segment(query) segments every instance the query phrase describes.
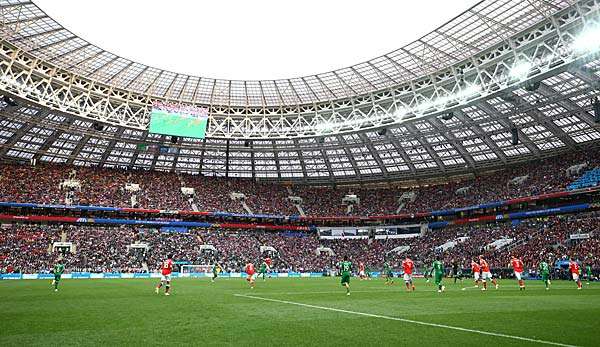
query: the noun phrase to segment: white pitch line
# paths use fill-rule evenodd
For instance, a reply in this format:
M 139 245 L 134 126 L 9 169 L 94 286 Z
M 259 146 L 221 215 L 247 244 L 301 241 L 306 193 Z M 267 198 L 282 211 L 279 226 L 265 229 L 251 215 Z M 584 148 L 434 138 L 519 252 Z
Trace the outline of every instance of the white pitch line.
M 258 293 L 254 295 L 300 295 L 323 294 L 340 294 L 340 289 L 335 291 L 324 291 L 302 292 L 274 292 Z M 391 293 L 395 293 L 399 292 L 391 289 L 389 290 L 380 289 L 380 290 L 375 289 L 373 290 L 353 290 L 352 293 L 387 293 L 385 292 Z
M 536 343 L 550 345 L 566 347 L 576 347 L 575 345 L 571 345 L 555 342 L 505 334 L 458 327 L 441 324 L 431 323 L 395 317 L 360 312 L 334 308 L 314 305 L 283 300 L 273 299 L 249 295 L 239 294 L 234 294 L 234 296 L 266 301 L 286 304 L 317 309 L 343 313 L 383 319 L 415 324 L 420 325 L 447 329 L 484 335 L 499 337 Z

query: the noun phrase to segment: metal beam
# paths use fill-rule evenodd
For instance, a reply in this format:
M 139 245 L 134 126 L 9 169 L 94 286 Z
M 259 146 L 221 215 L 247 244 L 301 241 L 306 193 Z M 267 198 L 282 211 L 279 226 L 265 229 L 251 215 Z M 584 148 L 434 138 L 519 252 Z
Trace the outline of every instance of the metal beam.
M 464 147 L 460 144 L 460 140 L 456 138 L 452 132 L 436 117 L 431 117 L 433 118 L 429 118 L 429 122 L 436 130 L 441 136 L 445 138 L 448 144 L 449 144 L 459 152 L 463 159 L 471 168 L 475 168 L 476 164 L 473 158 Z
M 600 88 L 600 78 L 595 74 L 593 70 L 584 66 L 578 65 L 573 65 L 569 67 L 568 72 L 580 79 L 584 81 L 593 88 L 597 89 Z
M 513 104 L 516 108 L 515 112 L 522 112 L 518 109 L 523 106 L 529 111 L 523 112 L 531 116 L 536 120 L 538 124 L 542 125 L 550 131 L 566 145 L 570 148 L 578 147 L 576 143 L 563 129 L 559 127 L 550 119 L 543 114 L 540 110 L 529 103 L 523 98 L 515 93 L 511 93 L 509 98 L 502 98 L 506 101 Z
M 486 101 L 481 101 L 477 106 L 494 120 L 498 121 L 507 131 L 511 131 L 510 130 L 513 126 L 510 121 L 499 112 Z M 521 129 L 518 130 L 519 138 L 525 147 L 535 156 L 539 158 L 540 156 L 540 151 L 536 145 L 533 142 Z
M 559 105 L 570 111 L 572 111 L 582 116 L 581 119 L 589 126 L 593 128 L 596 127 L 600 127 L 600 125 L 594 122 L 594 116 L 588 112 L 583 108 L 569 99 L 560 98 L 557 102 Z M 540 94 L 552 100 L 553 96 L 559 93 L 551 87 L 544 83 L 540 83 L 540 86 L 538 90 Z
M 66 28 L 60 27 L 58 28 L 46 31 L 34 32 L 28 35 L 24 35 L 16 37 L 10 39 L 11 42 L 16 43 L 21 42 L 25 40 L 34 38 L 42 36 L 50 36 L 55 33 L 65 30 L 66 32 Z
M 305 182 L 308 178 L 308 174 L 307 173 L 305 160 L 303 156 L 302 151 L 300 148 L 298 141 L 299 140 L 294 140 L 294 146 L 297 150 L 296 151 L 298 155 L 298 158 L 300 162 L 301 168 L 304 178 Z
M 58 124 L 51 135 L 46 139 L 42 145 L 37 151 L 34 157 L 36 159 L 40 159 L 43 155 L 47 154 L 48 150 L 55 141 L 59 138 L 60 134 L 65 133 L 65 130 L 61 131 L 60 127 L 66 127 L 67 129 L 73 124 L 74 120 L 72 117 L 66 117 L 59 125 Z
M 39 51 L 53 46 L 62 44 L 63 43 L 68 41 L 77 39 L 78 37 L 73 35 L 59 40 L 58 41 L 50 42 L 40 46 L 38 46 L 34 48 L 29 51 L 30 53 L 34 53 Z
M 454 113 L 456 117 L 460 120 L 465 127 L 473 129 L 477 136 L 481 137 L 487 145 L 505 165 L 508 160 L 506 155 L 502 149 L 498 146 L 496 142 L 492 140 L 490 135 L 481 128 L 480 125 L 469 120 L 471 119 L 467 117 L 462 110 L 455 110 Z M 457 139 L 458 142 L 462 140 Z M 463 144 L 458 144 L 461 146 Z
M 408 155 L 396 137 L 390 135 L 389 131 L 384 135 L 387 140 L 394 145 L 396 149 L 404 161 L 404 162 L 408 167 L 411 173 L 411 174 L 415 175 L 416 173 L 416 168 L 410 159 Z
M 359 133 L 358 135 L 361 139 L 369 151 L 371 155 L 376 162 L 382 173 L 384 178 L 388 178 L 389 174 L 385 165 L 379 155 L 377 150 L 375 149 L 372 141 L 364 134 L 366 133 Z
M 20 7 L 24 7 L 25 5 L 29 5 L 33 3 L 30 1 L 21 1 L 23 2 L 9 3 L 5 3 L 0 5 L 0 9 L 3 10 L 11 8 Z
M 330 161 L 329 162 L 329 158 L 326 153 L 325 149 L 321 147 L 320 149 L 319 149 L 329 173 L 329 180 L 333 182 L 334 180 L 334 176 Z
M 442 172 L 446 171 L 446 168 L 439 157 L 435 151 L 431 146 L 432 145 L 421 136 L 419 136 L 420 131 L 416 128 L 413 122 L 408 122 L 404 125 L 414 134 L 414 139 L 416 139 L 427 152 L 432 160 L 433 160 L 442 171 Z
M 351 152 L 348 144 L 345 139 L 341 136 L 337 135 L 339 136 L 336 136 L 337 140 L 342 144 L 343 144 L 343 149 L 351 165 L 355 172 L 355 175 L 359 181 L 362 177 L 362 175 L 360 172 L 358 165 L 357 165 L 352 153 Z
M 17 25 L 17 27 L 22 24 L 24 23 L 28 23 L 49 17 L 45 14 L 42 15 L 34 16 L 35 17 L 24 18 L 20 18 L 6 22 L 3 22 L 2 25 L 5 26 Z
M 90 140 L 91 136 L 89 133 L 85 133 L 84 135 L 78 142 L 66 164 L 69 165 L 73 165 L 73 163 L 77 157 L 79 157 L 80 152 L 82 149 L 87 143 Z
M 125 129 L 124 127 L 120 127 L 115 134 L 115 137 L 112 138 L 109 143 L 99 162 L 99 165 L 104 166 L 105 166 L 107 158 L 109 157 L 117 142 L 117 139 L 121 139 L 123 135 Z
M 16 131 L 13 134 L 3 145 L 0 151 L 0 157 L 5 157 L 8 151 L 13 148 L 16 143 L 20 141 L 22 137 L 26 134 L 33 128 L 39 125 L 36 119 L 45 117 L 49 112 L 46 110 L 39 110 L 36 114 L 25 119 L 19 117 L 19 121 L 24 122 L 24 125 Z M 1 112 L 8 112 L 12 109 L 19 109 L 19 106 L 8 106 L 9 109 L 6 109 Z

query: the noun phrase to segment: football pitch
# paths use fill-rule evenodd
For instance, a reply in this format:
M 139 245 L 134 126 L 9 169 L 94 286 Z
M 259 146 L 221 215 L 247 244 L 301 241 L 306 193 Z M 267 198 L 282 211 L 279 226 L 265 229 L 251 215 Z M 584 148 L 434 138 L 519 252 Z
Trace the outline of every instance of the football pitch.
M 557 345 L 596 346 L 600 344 L 600 284 L 593 283 L 578 291 L 574 282 L 554 281 L 550 291 L 545 291 L 541 281 L 528 281 L 526 290 L 521 292 L 513 280 L 500 281 L 500 290 L 492 289 L 484 292 L 472 287 L 472 281 L 456 284 L 446 278 L 446 291 L 438 294 L 433 284 L 417 279 L 415 292 L 405 292 L 402 281 L 387 287 L 382 280 L 362 281 L 352 278 L 350 296 L 346 296 L 338 278 L 299 278 L 258 280 L 256 288 L 251 291 L 244 280 L 219 278 L 214 284 L 207 279 L 173 279 L 172 296 L 156 295 L 153 288 L 158 281 L 149 279 L 77 280 L 62 280 L 59 293 L 50 289 L 50 281 L 38 280 L 0 281 L 0 346 L 49 345 L 228 345 L 412 345 L 416 346 L 497 344 L 502 345 Z

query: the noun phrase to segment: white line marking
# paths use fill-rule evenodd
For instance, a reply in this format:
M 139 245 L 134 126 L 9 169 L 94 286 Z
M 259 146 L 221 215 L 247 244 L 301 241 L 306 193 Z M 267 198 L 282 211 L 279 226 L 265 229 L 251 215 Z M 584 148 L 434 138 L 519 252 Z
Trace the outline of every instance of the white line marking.
M 322 294 L 340 294 L 339 290 L 335 291 L 324 291 L 302 292 L 276 292 L 258 293 L 254 295 L 299 295 Z M 385 292 L 391 293 L 395 293 L 399 292 L 391 289 L 387 290 L 381 289 L 375 289 L 373 290 L 353 290 L 352 293 L 387 293 Z
M 484 335 L 499 337 L 550 345 L 566 347 L 575 347 L 577 346 L 524 337 L 484 331 L 446 325 L 442 324 L 431 323 L 402 318 L 373 314 L 367 313 L 334 308 L 295 302 L 261 297 L 242 294 L 234 294 L 234 296 L 266 301 L 286 304 L 331 311 L 357 315 L 374 318 L 378 318 L 403 322 L 426 326 L 441 328 L 465 332 L 469 332 Z

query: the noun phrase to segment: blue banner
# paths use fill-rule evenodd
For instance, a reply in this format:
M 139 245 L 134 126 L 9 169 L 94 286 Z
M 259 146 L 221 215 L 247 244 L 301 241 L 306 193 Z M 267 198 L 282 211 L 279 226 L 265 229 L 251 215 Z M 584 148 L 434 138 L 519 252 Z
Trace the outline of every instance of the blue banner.
M 91 277 L 91 273 L 87 272 L 75 272 L 71 274 L 71 278 L 76 279 L 82 279 L 89 278 Z
M 121 278 L 121 273 L 104 273 L 104 278 Z
M 48 273 L 44 273 L 46 274 L 37 274 L 37 278 L 40 279 L 54 279 L 54 274 Z
M 160 230 L 161 232 L 174 233 L 188 233 L 188 228 L 186 227 L 182 227 L 164 226 L 166 227 L 161 227 Z
M 118 272 L 102 273 L 75 272 L 68 274 L 63 274 L 63 278 L 69 279 L 128 279 L 132 278 L 139 279 L 160 278 L 160 274 L 156 273 L 122 273 Z M 16 280 L 25 279 L 41 279 L 46 280 L 54 278 L 54 275 L 49 273 L 24 274 L 16 273 L 11 273 L 9 274 L 0 274 L 0 279 L 4 280 L 8 280 L 12 279 Z M 323 273 L 319 272 L 304 273 L 296 272 L 286 272 L 282 273 L 270 273 L 269 278 L 289 278 L 312 277 L 323 277 Z M 193 278 L 212 277 L 212 274 L 208 273 L 190 273 L 189 277 Z M 232 277 L 230 272 L 221 272 L 218 277 L 228 278 Z M 243 279 L 247 277 L 247 273 L 236 273 L 235 277 Z M 175 272 L 170 275 L 174 278 L 183 277 L 181 273 Z M 374 272 L 371 274 L 375 277 L 380 273 Z
M 17 279 L 21 279 L 22 277 L 22 275 L 17 273 L 18 274 L 11 273 L 9 274 L 4 274 L 0 275 L 0 278 L 4 279 L 2 280 Z

